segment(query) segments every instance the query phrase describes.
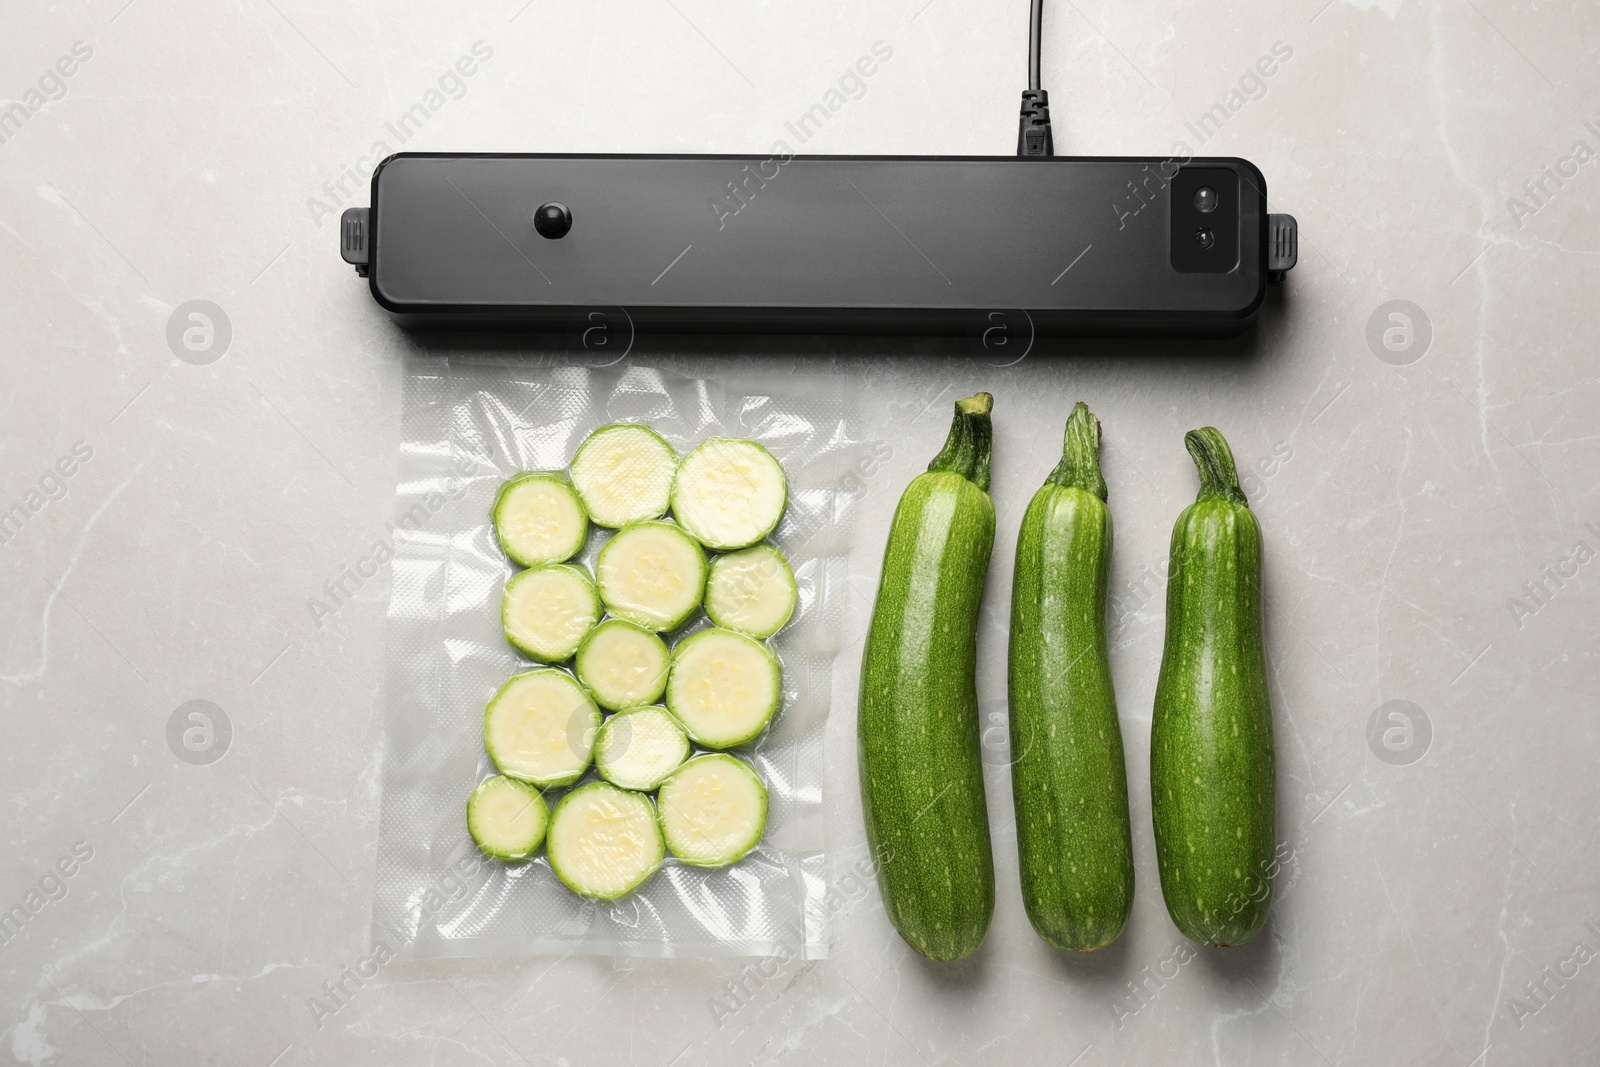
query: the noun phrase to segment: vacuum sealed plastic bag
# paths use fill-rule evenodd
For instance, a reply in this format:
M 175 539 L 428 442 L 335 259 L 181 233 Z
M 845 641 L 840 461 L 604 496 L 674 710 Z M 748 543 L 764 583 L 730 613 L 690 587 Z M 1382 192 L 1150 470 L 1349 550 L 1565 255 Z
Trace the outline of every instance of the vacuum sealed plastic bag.
M 844 561 L 858 483 L 850 467 L 861 447 L 849 379 L 774 375 L 689 379 L 635 366 L 603 368 L 437 359 L 417 362 L 407 379 L 389 617 L 381 822 L 373 918 L 374 949 L 402 958 L 556 953 L 655 956 L 773 955 L 815 959 L 827 953 L 821 754 L 835 658 L 847 608 Z M 466 829 L 466 801 L 479 782 L 497 773 L 484 747 L 484 706 L 510 676 L 540 666 L 511 647 L 501 627 L 504 585 L 517 571 L 497 540 L 490 513 L 502 483 L 521 471 L 564 471 L 589 432 L 613 422 L 638 422 L 661 434 L 681 456 L 709 437 L 757 440 L 781 463 L 789 485 L 787 509 L 770 539 L 789 557 L 799 601 L 789 622 L 767 641 L 782 665 L 781 708 L 764 734 L 734 751 L 759 773 L 769 793 L 766 831 L 753 851 L 732 866 L 707 870 L 667 856 L 660 869 L 632 893 L 610 903 L 577 896 L 558 881 L 543 850 L 525 863 L 509 864 L 480 855 Z M 598 551 L 614 531 L 593 526 L 574 561 L 594 573 Z M 711 625 L 701 609 L 666 637 L 670 646 Z M 544 791 L 552 810 L 566 789 Z M 595 779 L 593 768 L 573 788 Z

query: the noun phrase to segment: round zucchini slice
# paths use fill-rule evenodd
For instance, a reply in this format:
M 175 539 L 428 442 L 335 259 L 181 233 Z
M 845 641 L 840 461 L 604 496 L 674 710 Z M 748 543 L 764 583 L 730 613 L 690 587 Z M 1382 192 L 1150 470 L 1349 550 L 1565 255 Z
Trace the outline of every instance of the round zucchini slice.
M 594 584 L 582 568 L 569 564 L 553 564 L 531 568 L 515 574 L 506 584 L 502 608 L 503 629 L 508 642 L 524 654 L 540 662 L 557 663 L 572 657 L 600 617 L 601 605 Z
M 664 844 L 652 804 L 644 794 L 623 790 L 604 782 L 592 782 L 568 793 L 559 803 L 551 817 L 547 841 L 547 856 L 556 875 L 571 891 L 591 899 L 617 900 L 636 888 L 658 869 L 664 857 Z
M 762 780 L 746 762 L 729 755 L 717 753 L 699 756 L 685 763 L 661 785 L 657 805 L 664 841 L 671 852 L 686 864 L 702 867 L 725 867 L 745 857 L 759 842 L 765 830 L 769 794 Z
M 772 544 L 759 544 L 749 548 L 717 556 L 710 565 L 705 600 L 706 613 L 716 625 L 762 638 L 772 636 L 789 621 L 798 603 L 798 592 L 794 574 L 784 554 Z
M 619 787 L 648 792 L 654 790 L 689 758 L 690 745 L 681 725 L 661 706 L 646 706 L 632 709 L 609 717 L 596 736 L 595 759 L 597 770 L 604 779 Z
M 541 794 L 535 787 L 512 778 L 499 775 L 483 780 L 474 790 L 467 801 L 467 823 L 470 835 L 481 851 L 488 856 L 511 862 L 524 860 L 533 855 L 544 840 L 549 819 L 548 807 Z
M 763 540 L 778 526 L 787 502 L 787 482 L 782 466 L 764 447 L 754 441 L 714 437 L 700 444 L 681 461 L 675 478 L 671 498 L 672 511 L 677 521 L 708 548 L 725 551 L 747 547 Z
M 651 704 L 660 698 L 665 689 L 671 655 L 664 641 L 654 632 L 627 620 L 611 618 L 602 622 L 590 632 L 578 648 L 575 661 L 577 676 L 590 691 L 601 707 L 615 711 Z
M 484 714 L 485 747 L 501 773 L 544 788 L 571 784 L 583 774 L 591 762 L 594 736 L 601 724 L 601 713 L 587 693 L 571 675 L 561 669 L 545 668 L 514 675 L 491 699 Z
M 494 526 L 502 548 L 513 561 L 525 567 L 566 561 L 579 552 L 587 539 L 588 518 L 579 496 L 570 484 L 558 477 L 547 474 L 526 474 L 513 479 L 501 487 L 493 511 Z
M 707 748 L 723 749 L 746 743 L 759 735 L 775 715 L 781 701 L 781 675 L 779 661 L 765 645 L 749 636 L 720 628 L 708 628 L 683 639 L 674 649 L 666 696 L 667 707 L 684 726 L 692 740 Z
M 593 431 L 578 449 L 571 464 L 570 477 L 593 522 L 604 527 L 617 528 L 636 522 L 660 518 L 668 510 L 673 479 L 679 459 L 671 445 L 651 429 L 637 424 L 611 424 Z
M 649 521 L 626 526 L 613 535 L 599 553 L 596 569 L 600 596 L 609 612 L 654 631 L 669 631 L 683 624 L 701 603 L 707 572 L 707 560 L 701 546 L 679 526 L 667 521 Z

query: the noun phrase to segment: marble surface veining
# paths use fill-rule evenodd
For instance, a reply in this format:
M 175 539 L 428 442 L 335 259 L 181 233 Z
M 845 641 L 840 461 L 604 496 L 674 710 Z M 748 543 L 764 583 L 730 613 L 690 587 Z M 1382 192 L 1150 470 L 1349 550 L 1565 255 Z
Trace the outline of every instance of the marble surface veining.
M 826 744 L 830 869 L 840 898 L 826 961 L 515 959 L 365 965 L 376 833 L 387 573 L 360 582 L 330 617 L 306 609 L 391 520 L 405 361 L 516 346 L 516 341 L 410 338 L 391 326 L 335 252 L 337 219 L 382 154 L 407 149 L 765 153 L 812 104 L 838 102 L 803 152 L 1011 153 L 1024 72 L 1026 4 L 942 0 L 855 4 L 664 2 L 315 5 L 299 0 L 96 0 L 5 6 L 1 22 L 0 204 L 0 609 L 0 907 L 16 917 L 0 939 L 0 1063 L 99 1065 L 894 1063 L 1491 1065 L 1600 1063 L 1600 724 L 1600 523 L 1596 284 L 1600 277 L 1600 7 L 1578 0 L 1296 0 L 1276 3 L 1046 2 L 1045 73 L 1060 154 L 1243 154 L 1269 177 L 1273 207 L 1299 217 L 1302 260 L 1249 336 L 1228 342 L 1040 342 L 1020 361 L 941 340 L 641 338 L 630 360 L 705 374 L 722 364 L 855 375 L 889 454 L 868 476 L 851 559 L 858 650 L 893 502 L 939 446 L 949 401 L 983 387 L 995 393 L 997 533 L 981 627 L 979 683 L 997 874 L 997 910 L 984 948 L 950 967 L 917 959 L 854 872 L 865 856 L 853 738 L 856 650 L 841 660 Z M 1077 398 L 1102 417 L 1114 523 L 1112 662 L 1128 753 L 1138 890 L 1130 928 L 1112 948 L 1080 958 L 1055 952 L 1032 934 L 1020 902 L 1003 736 L 1005 635 L 1016 529 L 1025 503 L 1058 455 L 1062 419 Z M 1148 724 L 1163 631 L 1161 569 L 1172 521 L 1196 488 L 1181 432 L 1209 422 L 1229 435 L 1264 529 L 1283 870 L 1268 929 L 1225 955 L 1188 948 L 1161 906 L 1149 829 Z M 893 53 L 868 79 L 840 81 L 878 41 Z

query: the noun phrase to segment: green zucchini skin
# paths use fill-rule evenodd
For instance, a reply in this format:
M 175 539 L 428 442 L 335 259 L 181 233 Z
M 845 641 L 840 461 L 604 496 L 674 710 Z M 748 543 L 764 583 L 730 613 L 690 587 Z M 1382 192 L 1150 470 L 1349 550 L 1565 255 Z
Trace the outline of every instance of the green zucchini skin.
M 1125 927 L 1134 898 L 1134 872 L 1124 750 L 1112 684 L 1106 630 L 1112 526 L 1099 464 L 1099 423 L 1080 402 L 1067 420 L 1062 461 L 1030 503 L 1020 526 L 1015 564 L 1008 668 L 1012 782 L 1023 898 L 1030 921 L 1041 938 L 1059 949 L 1085 951 L 1111 944 Z
M 1275 759 L 1262 633 L 1260 528 L 1240 489 L 1230 448 L 1217 429 L 1206 427 L 1186 434 L 1186 444 L 1201 474 L 1198 500 L 1182 512 L 1173 530 L 1167 596 L 1165 647 L 1154 702 L 1151 739 L 1152 812 L 1163 896 L 1174 922 L 1189 939 L 1216 947 L 1241 944 L 1261 929 L 1270 908 L 1275 842 Z
M 949 440 L 928 471 L 912 480 L 899 502 L 887 541 L 881 580 L 863 657 L 858 727 L 861 787 L 868 841 L 879 861 L 877 877 L 886 912 L 904 939 L 922 956 L 945 962 L 974 952 L 986 935 L 994 905 L 993 866 L 981 759 L 975 671 L 978 612 L 993 540 L 996 512 L 988 494 L 991 396 L 982 393 L 957 404 Z

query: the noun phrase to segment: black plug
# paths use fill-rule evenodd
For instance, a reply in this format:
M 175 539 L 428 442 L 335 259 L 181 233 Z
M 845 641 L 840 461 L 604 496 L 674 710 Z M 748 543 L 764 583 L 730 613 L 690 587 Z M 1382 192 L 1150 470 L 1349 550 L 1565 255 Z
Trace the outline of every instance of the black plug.
M 1053 155 L 1053 143 L 1047 91 L 1031 89 L 1023 91 L 1020 114 L 1017 155 L 1021 157 L 1044 157 Z

